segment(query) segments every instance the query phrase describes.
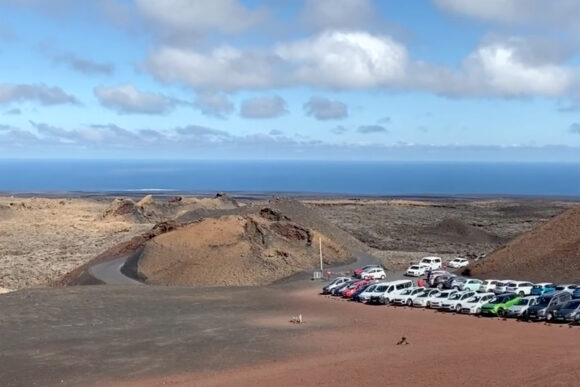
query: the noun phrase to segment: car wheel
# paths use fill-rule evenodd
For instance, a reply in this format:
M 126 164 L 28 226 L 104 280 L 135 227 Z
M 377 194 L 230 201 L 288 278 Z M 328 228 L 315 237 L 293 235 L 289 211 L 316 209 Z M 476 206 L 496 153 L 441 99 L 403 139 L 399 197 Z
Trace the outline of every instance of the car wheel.
M 503 317 L 505 316 L 505 310 L 503 308 L 499 308 L 497 312 L 498 316 Z
M 459 291 L 459 287 L 457 286 L 455 286 L 452 288 Z
M 476 314 L 480 314 L 481 312 L 481 308 L 476 308 Z
M 546 321 L 550 321 L 554 318 L 553 317 L 552 313 L 547 313 L 546 316 Z
M 390 299 L 389 298 L 385 298 L 384 300 L 384 304 L 387 305 L 390 303 Z
M 438 289 L 442 289 L 443 288 L 443 284 L 439 283 L 438 285 L 437 283 L 437 287 Z
M 426 308 L 430 308 L 431 306 L 430 302 L 428 300 L 426 303 Z
M 522 291 L 521 291 L 517 294 L 521 297 L 522 297 L 526 294 Z
M 387 276 L 383 275 L 379 278 L 382 280 L 384 280 L 386 277 Z
M 457 305 L 456 305 L 455 309 L 457 313 L 459 313 L 461 309 L 461 305 L 459 304 Z
M 410 299 L 408 299 L 406 303 L 407 305 L 407 306 L 411 307 L 412 305 L 412 300 Z

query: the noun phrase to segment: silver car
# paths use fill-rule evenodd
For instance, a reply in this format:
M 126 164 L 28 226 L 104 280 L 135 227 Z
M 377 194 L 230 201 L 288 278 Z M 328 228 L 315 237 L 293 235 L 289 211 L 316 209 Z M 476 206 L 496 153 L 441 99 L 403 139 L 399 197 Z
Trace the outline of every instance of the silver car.
M 523 316 L 530 306 L 536 305 L 537 301 L 539 297 L 537 296 L 528 296 L 520 299 L 517 304 L 511 307 L 506 310 L 506 317 L 517 318 Z

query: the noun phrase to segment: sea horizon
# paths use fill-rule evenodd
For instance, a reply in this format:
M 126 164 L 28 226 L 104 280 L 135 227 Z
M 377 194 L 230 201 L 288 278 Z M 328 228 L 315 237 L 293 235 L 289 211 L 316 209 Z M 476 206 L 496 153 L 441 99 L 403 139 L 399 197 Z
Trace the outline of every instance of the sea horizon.
M 123 160 L 65 159 L 0 159 L 0 193 L 48 193 L 52 192 L 75 193 L 201 193 L 221 192 L 262 195 L 283 194 L 305 196 L 453 196 L 506 196 L 529 197 L 580 197 L 580 163 L 566 162 L 513 162 L 395 161 L 255 160 L 151 160 L 127 159 Z

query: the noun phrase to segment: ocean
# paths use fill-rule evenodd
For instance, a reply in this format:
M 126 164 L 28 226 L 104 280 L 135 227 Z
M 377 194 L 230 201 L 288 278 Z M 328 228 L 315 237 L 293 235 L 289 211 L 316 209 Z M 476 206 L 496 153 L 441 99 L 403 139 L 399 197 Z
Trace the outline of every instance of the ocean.
M 69 191 L 92 192 L 155 191 L 204 192 L 261 193 L 388 196 L 453 195 L 492 195 L 580 197 L 580 164 L 566 163 L 497 163 L 405 162 L 269 161 L 215 161 L 71 160 L 0 160 L 0 192 L 58 192 Z

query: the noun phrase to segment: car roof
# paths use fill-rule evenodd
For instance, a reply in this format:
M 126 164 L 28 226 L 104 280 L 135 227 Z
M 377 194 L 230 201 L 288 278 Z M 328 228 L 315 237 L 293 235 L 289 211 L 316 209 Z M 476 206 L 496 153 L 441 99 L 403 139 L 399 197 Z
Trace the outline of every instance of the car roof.
M 556 286 L 553 283 L 543 282 L 539 283 L 537 283 L 534 285 L 541 286 L 549 286 L 547 285 Z

